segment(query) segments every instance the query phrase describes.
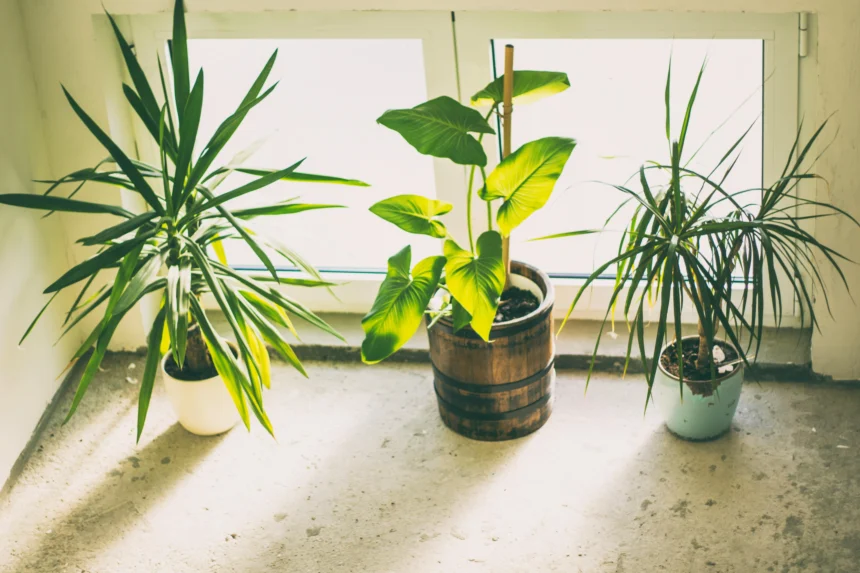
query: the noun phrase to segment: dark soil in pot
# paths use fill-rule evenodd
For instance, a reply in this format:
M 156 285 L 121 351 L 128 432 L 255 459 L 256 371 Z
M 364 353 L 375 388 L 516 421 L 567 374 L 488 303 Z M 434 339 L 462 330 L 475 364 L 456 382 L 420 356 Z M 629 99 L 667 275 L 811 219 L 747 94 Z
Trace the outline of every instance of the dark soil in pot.
M 697 337 L 682 340 L 684 382 L 695 395 L 708 396 L 712 395 L 715 389 L 719 384 L 719 380 L 733 373 L 740 366 L 736 365 L 728 372 L 716 372 L 717 385 L 711 384 L 712 376 L 710 368 L 700 369 L 696 367 L 699 345 L 699 341 Z M 675 341 L 665 349 L 660 358 L 660 362 L 663 369 L 675 378 L 679 377 L 679 369 L 677 348 Z M 721 341 L 715 341 L 715 346 L 720 346 L 726 358 L 721 363 L 732 362 L 738 359 L 738 353 L 732 346 Z M 721 364 L 716 364 L 718 370 Z
M 210 379 L 218 375 L 210 354 L 202 339 L 195 331 L 196 327 L 189 331 L 184 368 L 180 368 L 176 363 L 171 352 L 164 364 L 164 369 L 170 376 L 178 380 L 192 382 Z M 238 359 L 239 353 L 234 343 L 228 342 L 227 344 L 234 356 Z M 192 362 L 203 366 L 193 367 Z M 190 359 L 193 354 L 197 360 Z
M 494 319 L 494 323 L 504 322 L 527 316 L 539 308 L 540 302 L 536 296 L 530 291 L 515 287 L 511 287 L 502 294 L 496 315 Z
M 214 377 L 218 374 L 213 364 L 209 369 L 195 371 L 189 368 L 180 369 L 171 354 L 164 363 L 164 370 L 172 377 L 178 380 L 187 381 L 197 381 L 206 380 Z

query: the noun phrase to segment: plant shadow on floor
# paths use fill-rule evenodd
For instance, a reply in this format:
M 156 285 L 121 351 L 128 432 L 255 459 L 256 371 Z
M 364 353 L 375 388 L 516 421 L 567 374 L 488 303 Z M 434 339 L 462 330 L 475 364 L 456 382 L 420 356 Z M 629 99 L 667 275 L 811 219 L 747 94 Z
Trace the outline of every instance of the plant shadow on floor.
M 379 571 L 407 571 L 404 561 L 417 551 L 430 548 L 422 542 L 461 535 L 452 524 L 470 508 L 469 500 L 479 496 L 480 488 L 503 466 L 513 460 L 532 437 L 506 442 L 476 442 L 455 434 L 441 423 L 434 403 L 428 400 L 420 407 L 406 411 L 398 411 L 396 428 L 388 427 L 389 438 L 378 433 L 379 418 L 370 415 L 353 428 L 347 438 L 317 462 L 306 487 L 272 497 L 268 510 L 255 526 L 259 532 L 243 547 L 241 542 L 219 560 L 216 570 L 240 573 L 259 573 L 274 571 L 324 570 L 330 553 L 334 551 L 356 570 Z M 325 482 L 324 491 L 317 494 L 315 482 Z M 316 514 L 316 521 L 306 521 L 307 516 Z M 422 376 L 421 385 L 428 385 L 427 377 Z M 382 417 L 393 413 L 376 412 Z
M 50 530 L 32 545 L 19 552 L 16 565 L 3 573 L 22 573 L 26 571 L 62 571 L 65 567 L 81 563 L 119 539 L 145 516 L 148 510 L 161 500 L 175 485 L 221 443 L 224 435 L 204 438 L 190 434 L 176 423 L 139 450 L 128 450 L 130 457 L 117 460 L 117 468 L 105 475 L 102 481 L 71 506 L 50 517 Z M 181 451 L 181 460 L 169 459 L 177 453 Z M 66 505 L 60 498 L 56 503 Z M 92 543 L 81 541 L 90 538 Z
M 579 546 L 572 542 L 570 548 L 587 556 L 579 565 L 583 571 L 625 571 L 645 563 L 666 571 L 706 571 L 713 567 L 721 571 L 751 571 L 759 569 L 750 560 L 756 556 L 756 548 L 782 556 L 784 548 L 773 534 L 779 532 L 784 520 L 776 506 L 788 486 L 785 475 L 772 472 L 775 464 L 761 448 L 763 429 L 740 412 L 731 429 L 720 437 L 707 441 L 687 441 L 672 434 L 662 422 L 642 440 L 626 461 L 620 464 L 574 509 L 588 520 L 573 527 L 599 533 L 599 543 L 586 534 L 592 546 Z

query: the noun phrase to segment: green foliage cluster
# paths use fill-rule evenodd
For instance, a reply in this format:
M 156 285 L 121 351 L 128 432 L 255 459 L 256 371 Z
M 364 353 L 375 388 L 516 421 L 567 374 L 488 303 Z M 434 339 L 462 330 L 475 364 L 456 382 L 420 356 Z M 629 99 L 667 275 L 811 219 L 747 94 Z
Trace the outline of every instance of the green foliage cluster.
M 0 194 L 0 204 L 54 212 L 105 214 L 119 218 L 120 222 L 77 242 L 98 248 L 98 253 L 70 269 L 44 291 L 54 294 L 27 330 L 25 338 L 59 291 L 83 283 L 66 317 L 64 335 L 92 312 L 102 312 L 100 321 L 73 356 L 74 362 L 92 350 L 66 419 L 74 413 L 100 365 L 120 321 L 144 296 L 154 294 L 162 300 L 149 334 L 147 357 L 140 388 L 137 435 L 142 433 L 160 357 L 169 350 L 176 364 L 184 366 L 188 334 L 202 336 L 217 371 L 221 375 L 246 426 L 251 412 L 269 433 L 274 431 L 263 406 L 263 388 L 271 384 L 267 343 L 304 376 L 306 371 L 278 327 L 294 331 L 291 315 L 340 338 L 334 329 L 298 301 L 275 288 L 272 283 L 312 287 L 330 286 L 309 263 L 287 245 L 263 233 L 253 222 L 258 217 L 295 214 L 308 210 L 340 206 L 301 203 L 295 198 L 260 207 L 233 208 L 234 201 L 283 180 L 365 186 L 359 181 L 299 172 L 300 161 L 281 169 L 252 169 L 241 166 L 249 153 L 240 154 L 224 166 L 215 166 L 216 159 L 248 114 L 274 90 L 277 84 L 265 87 L 278 52 L 272 54 L 237 108 L 201 147 L 197 137 L 204 97 L 204 70 L 191 82 L 183 1 L 176 0 L 170 53 L 174 89 L 170 91 L 159 60 L 160 103 L 136 57 L 113 18 L 108 14 L 132 85 L 122 84 L 127 101 L 160 148 L 160 165 L 152 165 L 130 158 L 64 89 L 67 100 L 84 125 L 109 153 L 106 159 L 53 181 L 43 195 Z M 240 240 L 250 247 L 269 272 L 271 277 L 248 276 L 231 269 L 223 255 L 223 240 Z M 118 195 L 108 195 L 103 202 L 88 202 L 73 198 L 86 183 L 100 183 L 139 194 L 147 208 L 138 215 L 118 206 Z M 237 342 L 238 357 L 233 355 L 210 321 L 199 299 L 206 293 L 213 295 Z M 306 273 L 309 278 L 280 278 L 267 251 L 276 253 Z M 218 194 L 216 189 L 233 171 L 252 176 L 252 181 Z M 59 188 L 74 185 L 67 197 L 58 195 Z M 112 274 L 114 278 L 92 289 Z
M 526 219 L 546 204 L 575 145 L 571 138 L 549 137 L 526 143 L 501 161 L 490 174 L 486 174 L 487 157 L 482 144 L 483 135 L 495 133 L 489 122 L 502 103 L 504 77 L 499 77 L 471 98 L 471 105 L 489 107 L 485 115 L 446 96 L 436 98 L 409 109 L 388 110 L 376 121 L 397 132 L 420 153 L 446 159 L 469 168 L 465 215 L 468 229 L 468 247 L 461 246 L 450 235 L 439 217 L 452 211 L 452 204 L 411 194 L 400 195 L 383 200 L 371 207 L 373 213 L 410 233 L 429 236 L 443 240 L 442 256 L 430 256 L 411 267 L 411 246 L 407 246 L 389 259 L 387 276 L 381 286 L 373 306 L 362 322 L 366 336 L 362 346 L 362 360 L 374 364 L 396 352 L 418 329 L 434 295 L 441 288 L 445 293 L 444 307 L 434 310 L 436 320 L 443 316 L 451 316 L 456 331 L 469 325 L 483 340 L 488 340 L 505 282 L 502 241 Z M 525 103 L 564 91 L 571 85 L 565 73 L 526 70 L 514 72 L 513 103 Z M 471 211 L 472 199 L 475 194 L 487 203 L 487 229 L 474 241 Z M 474 183 L 476 171 L 480 171 L 482 182 L 476 189 Z M 493 223 L 493 201 L 499 201 Z

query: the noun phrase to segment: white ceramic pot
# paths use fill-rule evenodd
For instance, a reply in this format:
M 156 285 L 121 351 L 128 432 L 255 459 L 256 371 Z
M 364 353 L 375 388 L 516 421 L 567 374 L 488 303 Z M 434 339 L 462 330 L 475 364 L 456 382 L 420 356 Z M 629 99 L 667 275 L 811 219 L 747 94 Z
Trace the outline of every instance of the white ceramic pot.
M 173 377 L 165 370 L 165 363 L 171 356 L 169 352 L 162 360 L 163 379 L 169 398 L 179 422 L 185 429 L 194 434 L 204 436 L 216 435 L 228 431 L 238 423 L 240 416 L 229 392 L 220 376 L 197 381 L 185 381 Z
M 652 392 L 654 403 L 662 415 L 669 430 L 681 438 L 692 440 L 706 440 L 718 437 L 729 430 L 740 399 L 743 382 L 743 364 L 736 365 L 733 371 L 717 379 L 718 385 L 710 396 L 711 381 L 690 381 L 680 384 L 678 378 L 668 373 L 661 364 L 657 371 Z M 695 393 L 691 387 L 697 388 Z

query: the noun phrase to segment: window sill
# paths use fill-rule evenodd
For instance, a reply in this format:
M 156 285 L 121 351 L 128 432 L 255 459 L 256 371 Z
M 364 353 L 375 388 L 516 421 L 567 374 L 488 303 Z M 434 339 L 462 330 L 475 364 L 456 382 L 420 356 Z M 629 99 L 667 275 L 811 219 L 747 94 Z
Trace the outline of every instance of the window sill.
M 791 328 L 766 328 L 764 339 L 756 364 L 757 375 L 762 379 L 778 379 L 784 381 L 808 381 L 816 378 L 811 369 L 810 343 L 812 330 Z M 360 314 L 320 313 L 320 316 L 345 337 L 346 343 L 297 321 L 296 326 L 302 338 L 293 345 L 299 357 L 305 360 L 348 361 L 360 361 L 360 348 L 363 337 Z M 571 320 L 557 339 L 557 367 L 561 369 L 588 369 L 600 325 L 597 321 Z M 594 369 L 601 371 L 618 372 L 623 371 L 627 340 L 627 328 L 622 322 L 616 324 L 617 336 L 605 330 Z M 402 349 L 388 360 L 403 362 L 429 362 L 426 330 L 422 327 Z M 219 310 L 209 310 L 210 316 L 219 331 L 229 337 L 229 328 Z M 631 357 L 628 374 L 642 373 L 641 361 Z M 684 334 L 695 334 L 695 327 L 685 325 Z M 284 332 L 285 340 L 294 340 L 289 333 Z M 646 326 L 653 333 L 655 328 Z

